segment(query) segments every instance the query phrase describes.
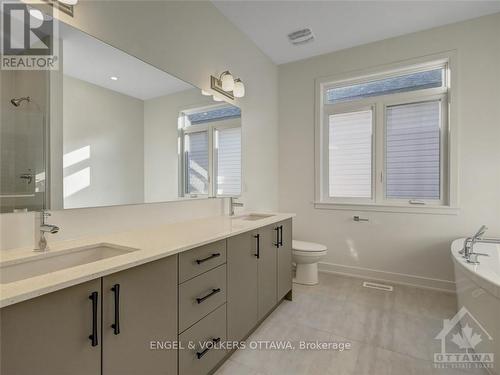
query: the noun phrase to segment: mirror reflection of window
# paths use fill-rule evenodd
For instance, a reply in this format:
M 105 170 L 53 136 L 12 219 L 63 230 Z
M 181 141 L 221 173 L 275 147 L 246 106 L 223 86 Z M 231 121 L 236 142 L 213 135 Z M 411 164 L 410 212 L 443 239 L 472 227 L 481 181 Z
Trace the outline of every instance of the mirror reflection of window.
M 241 192 L 241 109 L 230 105 L 224 104 L 187 110 L 182 112 L 181 116 L 184 116 L 183 127 L 181 131 L 183 150 L 183 158 L 182 177 L 184 188 L 184 193 L 189 196 L 205 195 L 216 196 L 239 196 Z

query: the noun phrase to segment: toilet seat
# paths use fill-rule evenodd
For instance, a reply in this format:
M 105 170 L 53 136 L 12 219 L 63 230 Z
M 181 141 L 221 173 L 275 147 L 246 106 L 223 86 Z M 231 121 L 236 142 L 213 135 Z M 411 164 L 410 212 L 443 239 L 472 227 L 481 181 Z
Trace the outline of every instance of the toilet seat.
M 292 242 L 292 248 L 295 252 L 300 253 L 318 253 L 325 252 L 327 251 L 327 247 L 321 244 L 309 242 L 294 240 Z

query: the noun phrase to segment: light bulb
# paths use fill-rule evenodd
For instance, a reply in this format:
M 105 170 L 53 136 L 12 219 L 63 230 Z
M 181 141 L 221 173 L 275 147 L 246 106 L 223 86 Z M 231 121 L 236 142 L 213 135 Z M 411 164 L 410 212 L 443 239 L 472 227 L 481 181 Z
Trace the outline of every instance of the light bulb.
M 221 85 L 223 90 L 228 92 L 233 90 L 235 82 L 233 77 L 231 73 L 229 71 L 222 73 L 221 81 Z
M 234 97 L 239 98 L 244 97 L 245 93 L 245 87 L 242 81 L 239 78 L 234 81 L 234 86 L 233 91 Z

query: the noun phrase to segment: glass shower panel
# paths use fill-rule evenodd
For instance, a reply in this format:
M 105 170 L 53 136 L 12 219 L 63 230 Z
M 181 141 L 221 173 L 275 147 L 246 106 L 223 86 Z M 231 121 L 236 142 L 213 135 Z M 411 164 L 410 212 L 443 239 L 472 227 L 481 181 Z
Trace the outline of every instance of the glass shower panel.
M 5 213 L 40 210 L 44 207 L 45 197 L 46 172 L 44 152 L 45 148 L 45 138 L 46 124 L 45 117 L 34 97 L 22 102 L 17 106 L 10 101 L 21 96 L 9 95 L 12 91 L 5 87 L 5 80 L 2 84 L 2 93 L 0 133 L 0 212 Z M 7 75 L 3 71 L 2 78 Z

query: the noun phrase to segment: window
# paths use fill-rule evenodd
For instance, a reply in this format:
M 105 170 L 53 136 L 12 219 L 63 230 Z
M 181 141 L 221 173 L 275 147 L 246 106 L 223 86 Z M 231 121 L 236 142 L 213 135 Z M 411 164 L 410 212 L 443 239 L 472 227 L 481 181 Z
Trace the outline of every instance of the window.
M 413 67 L 401 67 L 396 70 L 363 77 L 339 81 L 325 79 L 318 83 L 321 101 L 318 107 L 320 111 L 317 124 L 318 162 L 316 205 L 326 204 L 345 209 L 359 209 L 359 205 L 370 207 L 404 207 L 411 211 L 413 207 L 439 208 L 451 206 L 452 188 L 450 184 L 449 126 L 448 121 L 450 89 L 449 84 L 449 58 Z
M 215 175 L 217 176 L 216 181 L 216 194 L 226 196 L 238 196 L 241 192 L 241 128 L 226 128 L 224 129 L 215 129 L 215 142 L 216 168 Z
M 182 186 L 181 187 L 182 195 L 193 196 L 205 195 L 210 196 L 237 196 L 241 194 L 241 112 L 239 108 L 233 106 L 223 105 L 214 107 L 202 108 L 181 112 L 180 119 L 181 154 L 180 166 Z
M 372 110 L 359 111 L 335 114 L 329 116 L 329 196 L 343 198 L 372 198 Z
M 186 176 L 186 194 L 208 194 L 209 186 L 209 151 L 208 132 L 206 131 L 188 133 L 184 138 L 185 144 Z

